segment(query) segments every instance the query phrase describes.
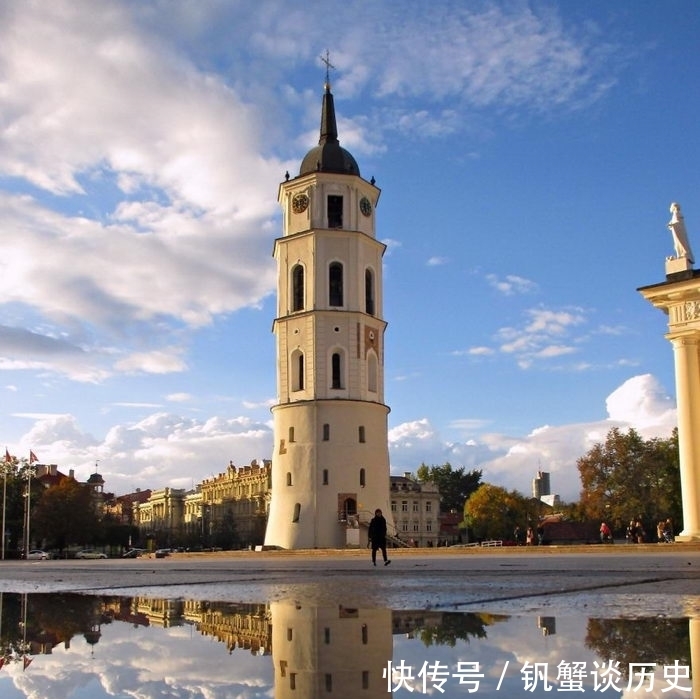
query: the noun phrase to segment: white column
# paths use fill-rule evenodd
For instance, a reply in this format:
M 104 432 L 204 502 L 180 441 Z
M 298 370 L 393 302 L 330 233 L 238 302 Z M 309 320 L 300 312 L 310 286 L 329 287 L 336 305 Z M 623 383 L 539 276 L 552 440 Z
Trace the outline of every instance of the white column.
M 674 347 L 680 469 L 684 527 L 677 540 L 682 541 L 700 541 L 700 489 L 698 484 L 700 477 L 700 358 L 698 337 L 685 337 L 670 338 Z

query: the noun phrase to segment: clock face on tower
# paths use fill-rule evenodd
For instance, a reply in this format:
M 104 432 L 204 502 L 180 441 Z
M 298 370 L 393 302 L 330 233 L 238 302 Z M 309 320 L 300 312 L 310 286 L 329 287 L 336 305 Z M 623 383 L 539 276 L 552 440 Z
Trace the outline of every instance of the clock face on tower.
M 303 213 L 307 209 L 309 202 L 308 196 L 304 193 L 298 193 L 293 196 L 292 202 L 292 208 L 294 213 Z
M 372 205 L 370 201 L 367 197 L 362 197 L 359 203 L 360 208 L 361 212 L 364 216 L 370 216 L 372 209 Z

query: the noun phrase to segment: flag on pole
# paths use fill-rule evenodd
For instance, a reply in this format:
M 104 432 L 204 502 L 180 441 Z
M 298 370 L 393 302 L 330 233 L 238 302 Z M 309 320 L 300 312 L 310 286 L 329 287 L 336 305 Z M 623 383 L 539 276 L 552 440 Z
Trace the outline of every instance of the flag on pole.
M 10 454 L 8 449 L 6 447 L 5 459 L 4 459 L 6 463 L 10 463 L 12 462 L 12 458 Z
M 26 669 L 30 664 L 33 660 L 34 659 L 30 657 L 25 655 L 23 658 L 23 670 L 27 670 Z
M 30 460 L 29 458 L 30 464 L 31 464 L 38 461 L 38 458 L 32 450 L 30 450 Z

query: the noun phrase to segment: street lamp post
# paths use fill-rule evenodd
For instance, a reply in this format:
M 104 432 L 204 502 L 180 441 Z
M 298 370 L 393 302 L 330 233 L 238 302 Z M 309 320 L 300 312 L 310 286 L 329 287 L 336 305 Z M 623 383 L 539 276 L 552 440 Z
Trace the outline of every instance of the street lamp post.
M 5 560 L 5 549 L 6 527 L 6 521 L 7 479 L 9 464 L 5 461 L 2 465 L 3 475 L 3 501 L 2 508 L 3 506 L 2 517 L 2 540 L 0 554 L 0 560 Z
M 27 488 L 25 502 L 24 533 L 24 550 L 25 560 L 29 551 L 30 543 L 30 530 L 31 508 L 31 478 L 35 471 L 34 465 L 30 462 L 23 470 L 23 478 L 25 478 L 27 482 Z

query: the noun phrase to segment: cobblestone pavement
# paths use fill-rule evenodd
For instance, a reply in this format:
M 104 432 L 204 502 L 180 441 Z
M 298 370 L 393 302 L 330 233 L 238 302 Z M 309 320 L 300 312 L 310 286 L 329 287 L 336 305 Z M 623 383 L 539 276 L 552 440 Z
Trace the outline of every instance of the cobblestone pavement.
M 609 617 L 662 615 L 700 617 L 700 546 L 687 544 L 628 546 L 622 545 L 560 548 L 391 550 L 392 565 L 372 567 L 368 551 L 243 552 L 212 554 L 177 554 L 161 559 L 152 558 L 95 560 L 0 561 L 0 592 L 80 592 L 88 594 L 115 594 L 249 602 L 262 602 L 289 599 L 319 603 L 389 607 L 393 609 L 439 609 L 552 614 L 583 613 Z

